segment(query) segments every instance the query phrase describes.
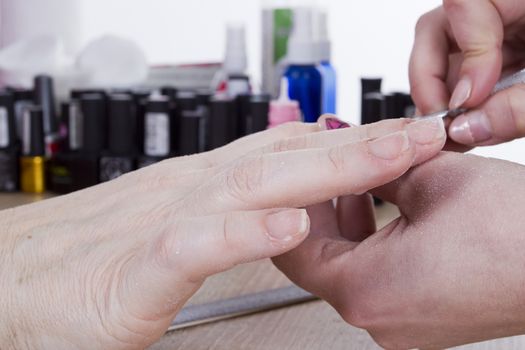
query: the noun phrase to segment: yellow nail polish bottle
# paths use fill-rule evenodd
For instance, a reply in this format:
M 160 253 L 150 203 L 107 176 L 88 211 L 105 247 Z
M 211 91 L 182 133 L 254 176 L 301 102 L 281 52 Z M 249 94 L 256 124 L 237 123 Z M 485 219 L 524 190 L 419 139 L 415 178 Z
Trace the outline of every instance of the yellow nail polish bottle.
M 23 141 L 22 156 L 20 160 L 21 188 L 23 192 L 39 194 L 45 192 L 45 165 L 46 161 L 45 154 L 45 146 L 43 126 L 43 112 L 41 108 L 34 106 L 26 109 L 24 113 L 23 124 Z

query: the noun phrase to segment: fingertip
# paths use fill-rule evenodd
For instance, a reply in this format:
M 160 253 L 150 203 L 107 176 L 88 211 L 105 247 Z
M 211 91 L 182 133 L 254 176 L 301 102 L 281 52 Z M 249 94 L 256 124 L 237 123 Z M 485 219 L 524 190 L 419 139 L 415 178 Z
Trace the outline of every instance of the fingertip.
M 283 244 L 288 244 L 288 243 L 304 239 L 309 232 L 310 228 L 310 219 L 306 209 L 286 209 L 268 214 L 265 220 L 268 236 L 271 242 Z
M 455 119 L 450 126 L 448 132 L 451 139 L 457 143 L 465 145 L 473 145 L 485 142 L 491 139 L 493 135 L 492 127 L 489 119 L 484 111 L 480 110 L 476 110 L 462 115 Z
M 447 139 L 447 135 L 443 118 L 438 117 L 419 120 L 407 126 L 407 130 L 410 138 L 414 144 L 416 149 L 414 158 L 413 165 L 418 165 L 438 154 L 443 148 Z

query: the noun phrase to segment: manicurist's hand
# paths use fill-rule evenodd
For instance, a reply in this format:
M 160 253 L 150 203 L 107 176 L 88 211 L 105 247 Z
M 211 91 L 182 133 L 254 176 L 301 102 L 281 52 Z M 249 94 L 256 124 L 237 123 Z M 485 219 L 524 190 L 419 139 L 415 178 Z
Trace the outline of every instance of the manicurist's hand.
M 387 349 L 441 349 L 467 343 L 525 333 L 525 278 L 524 271 L 525 223 L 523 208 L 525 167 L 511 163 L 455 153 L 445 153 L 414 169 L 397 181 L 376 190 L 375 194 L 398 205 L 402 213 L 400 218 L 375 234 L 373 213 L 364 203 L 354 199 L 355 212 L 346 211 L 346 221 L 338 220 L 338 213 L 327 205 L 310 207 L 311 233 L 300 247 L 274 260 L 278 267 L 299 285 L 327 300 L 348 323 L 367 330 L 378 343 Z M 344 223 L 354 221 L 350 227 Z
M 473 110 L 453 120 L 449 128 L 449 135 L 452 140 L 462 145 L 473 146 L 497 144 L 525 136 L 525 85 L 519 85 L 488 98 L 496 83 L 501 77 L 525 68 L 525 1 L 518 0 L 444 0 L 444 5 L 422 16 L 416 28 L 416 36 L 410 66 L 410 78 L 413 98 L 420 112 L 426 114 L 450 108 L 466 107 Z
M 63 197 L 0 212 L 0 287 L 0 349 L 40 348 L 45 349 L 128 349 L 143 348 L 155 342 L 165 331 L 176 314 L 208 276 L 230 269 L 235 265 L 282 254 L 300 244 L 310 232 L 310 220 L 306 211 L 298 208 L 326 201 L 339 196 L 365 192 L 372 188 L 388 183 L 405 173 L 413 164 L 434 157 L 445 143 L 445 130 L 440 120 L 412 123 L 406 120 L 395 120 L 369 126 L 343 130 L 322 131 L 317 125 L 291 124 L 247 138 L 221 149 L 201 155 L 170 160 L 124 176 L 112 182 Z M 338 121 L 327 119 L 324 124 L 339 125 Z

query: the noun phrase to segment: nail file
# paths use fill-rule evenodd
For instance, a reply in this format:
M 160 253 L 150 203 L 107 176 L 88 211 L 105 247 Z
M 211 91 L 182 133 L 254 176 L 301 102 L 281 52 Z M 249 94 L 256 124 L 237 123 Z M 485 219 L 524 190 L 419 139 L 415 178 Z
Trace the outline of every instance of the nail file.
M 525 84 L 525 69 L 520 71 L 499 81 L 496 85 L 491 94 L 493 95 L 499 92 L 510 88 L 516 85 L 521 84 Z M 423 119 L 434 118 L 439 117 L 444 118 L 448 117 L 451 118 L 455 118 L 469 110 L 461 108 L 460 109 L 450 110 L 443 111 L 420 117 L 414 118 L 418 120 Z
M 316 297 L 300 288 L 293 286 L 284 288 L 271 290 L 218 301 L 199 305 L 194 305 L 183 308 L 171 325 L 168 331 L 172 331 L 233 318 L 272 310 L 285 307 L 316 300 Z

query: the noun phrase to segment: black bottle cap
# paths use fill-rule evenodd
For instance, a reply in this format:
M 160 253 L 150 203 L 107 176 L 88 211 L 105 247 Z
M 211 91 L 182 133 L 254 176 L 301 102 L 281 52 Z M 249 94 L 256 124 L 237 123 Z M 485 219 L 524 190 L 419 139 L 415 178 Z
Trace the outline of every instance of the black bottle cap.
M 166 96 L 173 101 L 175 101 L 177 97 L 178 91 L 178 89 L 174 87 L 170 86 L 163 86 L 165 87 L 161 87 L 160 91 L 161 95 Z
M 44 116 L 43 109 L 39 106 L 31 106 L 24 110 L 23 131 L 23 143 L 22 154 L 27 157 L 39 157 L 45 155 L 45 147 L 44 124 Z
M 34 97 L 35 95 L 33 90 L 31 89 L 25 89 L 9 88 L 9 90 L 13 95 L 15 102 L 20 101 L 34 101 Z
M 240 138 L 245 136 L 249 134 L 248 131 L 248 123 L 249 125 L 248 119 L 251 118 L 251 108 L 250 103 L 252 95 L 250 94 L 240 94 L 235 98 L 235 102 L 237 111 L 237 137 Z
M 365 95 L 369 93 L 374 93 L 374 92 L 378 93 L 381 92 L 382 80 L 382 78 L 362 78 L 361 81 L 362 93 L 361 106 L 362 108 L 361 113 L 361 117 L 362 121 L 365 120 L 365 108 L 364 103 Z
M 115 94 L 110 96 L 109 100 L 108 129 L 108 150 L 113 155 L 123 156 L 134 155 L 137 151 L 137 113 L 133 98 L 130 94 Z
M 71 100 L 72 99 L 79 100 L 83 95 L 90 94 L 98 94 L 104 96 L 106 96 L 106 91 L 101 89 L 73 89 L 70 93 Z
M 14 105 L 14 97 L 12 93 L 3 89 L 0 93 L 0 148 L 7 148 L 11 147 L 15 145 L 17 136 L 16 133 L 16 121 Z
M 415 104 L 411 95 L 406 93 L 404 94 L 405 102 L 405 109 L 404 107 L 405 117 L 409 118 L 414 116 L 416 112 L 416 108 Z
M 250 114 L 246 121 L 247 121 L 246 130 L 246 135 L 252 134 L 263 131 L 267 129 L 269 124 L 269 111 L 271 96 L 269 95 L 253 95 L 250 100 Z
M 168 97 L 164 96 L 155 96 L 148 99 L 146 107 L 147 112 L 154 113 L 164 113 L 168 114 L 171 112 L 170 105 L 170 101 Z
M 54 134 L 58 132 L 58 122 L 55 105 L 56 101 L 55 102 L 54 86 L 53 79 L 49 76 L 43 75 L 35 77 L 34 83 L 35 95 L 35 103 L 41 106 L 44 116 L 44 132 L 47 134 Z
M 179 91 L 177 94 L 176 100 L 176 104 L 178 109 L 181 114 L 183 112 L 181 111 L 196 110 L 197 106 L 197 100 L 196 95 L 194 92 L 188 91 Z
M 392 93 L 393 94 L 387 94 L 383 97 L 385 97 L 385 119 L 393 119 L 402 117 L 402 114 L 400 113 L 400 109 L 403 109 L 402 104 L 400 107 L 399 101 L 400 103 L 398 96 L 397 98 L 396 94 Z M 404 105 L 404 101 L 400 101 L 403 103 Z
M 362 78 L 361 80 L 362 90 L 362 94 L 364 95 L 371 92 L 379 92 L 381 91 L 382 83 L 382 78 Z
M 237 132 L 236 114 L 234 108 L 234 104 L 231 100 L 219 98 L 212 98 L 210 109 L 210 117 L 208 123 L 208 127 L 209 143 L 207 147 L 210 150 L 224 146 L 235 139 Z
M 211 100 L 213 96 L 212 92 L 208 90 L 198 90 L 196 96 L 196 100 L 197 106 L 202 107 L 200 106 L 208 107 L 210 106 Z
M 179 138 L 179 155 L 184 156 L 199 153 L 200 149 L 201 139 L 201 125 L 204 117 L 202 113 L 198 111 L 183 111 L 181 117 L 180 121 Z
M 408 94 L 401 92 L 395 92 L 385 96 L 386 104 L 386 117 L 391 119 L 392 118 L 401 118 L 408 117 L 407 112 L 408 109 L 413 106 L 412 98 Z
M 88 153 L 94 153 L 98 154 L 106 148 L 107 123 L 106 96 L 99 93 L 90 93 L 81 95 L 80 106 L 83 122 L 83 144 L 81 150 Z
M 369 93 L 364 96 L 364 103 L 363 107 L 364 117 L 362 121 L 362 125 L 371 124 L 379 121 L 384 119 L 385 111 L 385 97 L 380 93 Z
M 132 95 L 136 103 L 143 103 L 148 100 L 152 93 L 152 90 L 150 89 L 144 88 L 141 88 L 133 90 Z

